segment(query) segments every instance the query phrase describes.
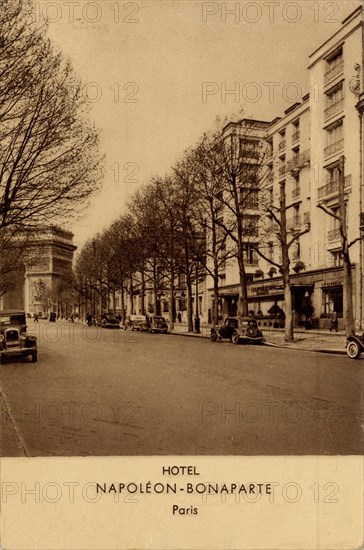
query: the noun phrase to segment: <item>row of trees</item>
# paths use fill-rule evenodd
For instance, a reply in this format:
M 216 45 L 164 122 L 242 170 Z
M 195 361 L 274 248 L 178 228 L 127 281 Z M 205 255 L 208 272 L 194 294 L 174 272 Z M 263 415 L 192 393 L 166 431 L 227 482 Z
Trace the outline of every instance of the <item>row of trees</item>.
M 64 58 L 47 37 L 47 25 L 35 23 L 33 0 L 2 0 L 0 24 L 0 78 L 1 82 L 0 111 L 0 295 L 9 290 L 13 273 L 23 261 L 23 254 L 32 236 L 33 228 L 52 223 L 64 223 L 76 214 L 99 185 L 102 175 L 102 159 L 99 153 L 99 134 L 89 121 L 87 104 L 81 92 L 81 82 L 74 72 L 70 61 Z
M 285 288 L 286 340 L 294 339 L 290 283 L 290 266 L 289 249 L 300 236 L 309 230 L 309 225 L 289 237 L 286 219 L 287 209 L 284 184 L 281 189 L 276 206 L 265 193 L 267 181 L 271 174 L 266 160 L 271 154 L 260 127 L 253 121 L 243 120 L 238 123 L 230 123 L 212 133 L 203 135 L 198 144 L 186 151 L 167 176 L 153 179 L 149 184 L 134 194 L 128 206 L 128 210 L 105 231 L 86 243 L 77 260 L 75 273 L 77 289 L 87 301 L 95 291 L 105 305 L 109 295 L 119 289 L 123 300 L 122 311 L 125 311 L 125 296 L 132 297 L 135 285 L 140 285 L 143 312 L 145 311 L 144 294 L 146 284 L 152 285 L 156 311 L 158 311 L 159 276 L 161 272 L 168 284 L 170 320 L 173 328 L 175 287 L 178 273 L 184 272 L 187 297 L 187 315 L 189 330 L 193 330 L 192 287 L 194 279 L 202 273 L 211 277 L 213 282 L 213 300 L 212 323 L 216 324 L 218 317 L 218 302 L 222 269 L 234 257 L 239 269 L 239 315 L 249 315 L 246 268 L 248 251 L 253 250 L 281 272 Z M 279 254 L 267 255 L 267 239 L 279 248 Z

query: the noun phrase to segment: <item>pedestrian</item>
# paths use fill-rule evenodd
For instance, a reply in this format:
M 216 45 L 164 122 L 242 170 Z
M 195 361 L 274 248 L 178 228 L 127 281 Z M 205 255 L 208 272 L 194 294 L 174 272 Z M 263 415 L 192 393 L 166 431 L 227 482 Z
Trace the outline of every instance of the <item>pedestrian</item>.
M 34 321 L 37 322 L 38 322 L 38 316 L 35 312 L 34 314 Z
M 181 323 L 182 321 L 182 316 L 180 310 L 178 313 L 177 319 L 178 317 L 178 322 Z
M 330 330 L 330 332 L 334 330 L 335 331 L 337 332 L 338 330 L 338 315 L 336 311 L 334 311 L 332 315 Z
M 87 322 L 87 325 L 90 326 L 91 326 L 92 322 L 92 316 L 91 314 L 87 314 L 86 318 Z

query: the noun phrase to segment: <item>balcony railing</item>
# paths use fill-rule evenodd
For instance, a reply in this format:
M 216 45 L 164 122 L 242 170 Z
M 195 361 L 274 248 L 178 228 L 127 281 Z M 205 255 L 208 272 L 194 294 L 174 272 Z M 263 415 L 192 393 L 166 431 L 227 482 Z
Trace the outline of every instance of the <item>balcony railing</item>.
M 246 225 L 244 226 L 243 227 L 243 232 L 245 236 L 258 236 L 258 227 L 253 225 Z
M 311 215 L 310 211 L 306 211 L 305 213 L 304 211 L 304 218 L 303 220 L 305 225 L 309 225 L 311 222 Z
M 344 107 L 344 98 L 342 98 L 331 104 L 325 109 L 324 114 L 324 118 L 325 122 L 327 120 L 336 114 L 343 111 Z
M 310 162 L 310 149 L 308 149 L 298 154 L 288 161 L 287 166 L 288 170 L 293 171 L 298 171 Z
M 343 138 L 339 140 L 326 147 L 324 150 L 324 155 L 325 159 L 329 157 L 342 151 L 344 147 L 344 140 Z
M 295 199 L 300 196 L 300 187 L 296 187 L 296 188 L 292 190 L 292 198 Z
M 292 230 L 296 228 L 300 228 L 301 224 L 301 217 L 298 215 L 292 217 L 287 219 L 287 229 Z
M 299 140 L 300 138 L 300 130 L 295 131 L 292 135 L 292 143 L 293 143 Z
M 329 230 L 328 232 L 327 239 L 328 237 L 328 242 L 334 242 L 340 240 L 340 228 L 335 228 L 337 229 Z
M 340 75 L 343 74 L 344 68 L 344 62 L 342 59 L 337 65 L 327 71 L 324 76 L 324 83 L 325 87 L 327 85 L 336 78 Z
M 246 149 L 245 151 L 243 148 L 242 153 L 242 155 L 246 158 L 260 159 L 261 153 L 259 150 Z
M 339 191 L 339 178 L 338 178 L 331 180 L 327 180 L 327 183 L 325 185 L 318 188 L 318 198 L 321 199 L 330 195 L 337 195 Z M 352 177 L 350 173 L 349 175 L 345 176 L 344 181 L 344 189 L 351 187 L 351 179 Z
M 280 151 L 284 149 L 285 149 L 286 145 L 286 141 L 284 138 L 283 140 L 279 142 L 278 147 L 278 148 Z

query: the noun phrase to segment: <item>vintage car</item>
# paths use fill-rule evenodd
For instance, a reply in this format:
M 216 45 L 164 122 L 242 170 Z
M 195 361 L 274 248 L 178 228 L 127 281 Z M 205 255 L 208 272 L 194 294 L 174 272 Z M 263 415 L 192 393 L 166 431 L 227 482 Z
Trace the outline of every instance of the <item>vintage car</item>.
M 124 329 L 127 330 L 140 330 L 141 328 L 141 324 L 146 322 L 146 316 L 144 315 L 130 315 L 126 317 L 124 324 Z
M 247 343 L 261 344 L 263 341 L 263 335 L 259 328 L 255 319 L 250 317 L 227 317 L 222 325 L 211 328 L 211 340 L 214 342 L 218 340 L 229 339 L 232 343 L 237 344 L 244 342 Z
M 26 317 L 25 312 L 16 310 L 9 310 L 7 311 L 0 311 L 0 354 L 2 362 L 7 358 L 17 356 L 26 357 L 30 356 L 33 362 L 37 362 L 37 337 L 27 334 Z
M 100 326 L 104 328 L 120 328 L 120 324 L 119 321 L 115 315 L 109 314 L 102 314 L 100 322 Z
M 361 336 L 357 335 L 348 336 L 346 346 L 346 351 L 349 358 L 354 359 L 358 359 L 363 351 L 364 351 L 364 332 Z
M 163 333 L 167 333 L 168 331 L 168 326 L 164 317 L 162 316 L 155 315 L 151 316 L 146 316 L 146 321 L 141 324 L 140 329 L 142 331 L 147 331 L 151 333 L 158 332 Z

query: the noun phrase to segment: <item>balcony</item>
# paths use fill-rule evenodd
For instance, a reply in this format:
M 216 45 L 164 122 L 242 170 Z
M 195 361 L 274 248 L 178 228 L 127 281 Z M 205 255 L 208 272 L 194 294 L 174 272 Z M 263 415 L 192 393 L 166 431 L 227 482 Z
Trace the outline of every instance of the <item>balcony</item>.
M 248 158 L 255 159 L 259 159 L 261 156 L 261 151 L 256 148 L 257 149 L 248 149 L 244 150 L 243 148 L 242 153 L 243 157 Z
M 326 159 L 330 157 L 343 151 L 344 147 L 344 140 L 343 138 L 339 140 L 326 147 L 324 150 L 324 158 Z
M 338 64 L 327 71 L 324 76 L 324 86 L 326 86 L 338 77 L 343 74 L 344 70 L 344 62 L 342 59 Z
M 300 187 L 296 187 L 296 188 L 292 190 L 292 199 L 297 199 L 300 195 Z
M 327 238 L 329 243 L 340 241 L 341 237 L 340 228 L 334 228 L 336 229 L 329 230 L 328 233 Z
M 246 225 L 244 226 L 243 227 L 243 232 L 244 236 L 251 237 L 257 237 L 258 235 L 258 227 L 253 225 Z
M 283 140 L 279 142 L 278 147 L 279 151 L 281 151 L 285 149 L 286 147 L 286 141 L 284 138 Z
M 330 104 L 324 111 L 324 120 L 325 122 L 332 117 L 337 114 L 343 111 L 344 107 L 344 98 L 342 98 L 337 101 L 333 103 Z
M 292 143 L 294 143 L 298 141 L 299 141 L 300 137 L 300 130 L 295 131 L 292 135 Z
M 339 191 L 339 178 L 331 180 L 328 178 L 325 185 L 318 188 L 318 199 L 323 199 L 332 196 L 338 195 Z M 350 188 L 351 188 L 351 182 L 352 176 L 350 174 L 344 177 L 344 190 Z
M 301 229 L 301 217 L 298 215 L 292 217 L 287 219 L 287 229 L 293 232 L 302 230 Z
M 288 161 L 287 166 L 288 170 L 294 173 L 298 173 L 304 166 L 309 165 L 310 161 L 310 150 L 308 149 L 300 153 L 299 153 L 293 157 L 293 158 Z

